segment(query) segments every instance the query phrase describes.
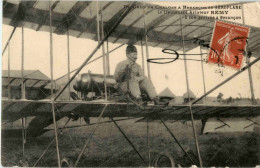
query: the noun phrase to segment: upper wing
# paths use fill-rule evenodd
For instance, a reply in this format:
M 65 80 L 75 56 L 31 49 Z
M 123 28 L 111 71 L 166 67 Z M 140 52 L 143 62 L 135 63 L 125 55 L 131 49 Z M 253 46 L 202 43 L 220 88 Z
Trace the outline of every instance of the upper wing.
M 86 38 L 94 40 L 97 40 L 97 15 L 96 2 L 92 1 L 51 1 L 52 18 L 53 32 L 57 34 L 66 34 L 69 29 L 69 35 L 79 38 Z M 182 41 L 180 15 L 180 10 L 166 9 L 161 10 L 162 14 L 158 14 L 159 5 L 138 2 L 136 6 L 147 6 L 145 9 L 146 14 L 145 19 L 147 27 L 148 43 L 149 46 L 167 48 L 178 50 L 182 49 Z M 15 1 L 3 0 L 3 23 L 14 27 L 23 25 L 28 28 L 38 31 L 49 31 L 49 3 L 46 1 L 20 1 Z M 113 43 L 133 44 L 140 45 L 141 40 L 144 40 L 145 36 L 143 9 L 138 8 L 134 8 L 123 20 L 110 36 L 108 40 Z M 199 15 L 189 14 L 184 15 L 192 15 L 194 19 L 182 19 L 182 24 L 183 28 L 182 32 L 185 39 L 185 50 L 191 50 L 199 45 L 193 42 L 194 37 L 199 37 L 203 40 L 210 41 L 215 21 L 214 19 L 198 19 Z M 116 1 L 104 1 L 99 3 L 102 10 L 102 18 L 104 22 L 104 33 L 107 33 L 115 22 L 127 8 L 130 2 Z M 248 26 L 251 27 L 250 36 L 248 42 L 248 47 L 250 51 L 254 51 L 258 49 L 260 34 L 259 28 Z

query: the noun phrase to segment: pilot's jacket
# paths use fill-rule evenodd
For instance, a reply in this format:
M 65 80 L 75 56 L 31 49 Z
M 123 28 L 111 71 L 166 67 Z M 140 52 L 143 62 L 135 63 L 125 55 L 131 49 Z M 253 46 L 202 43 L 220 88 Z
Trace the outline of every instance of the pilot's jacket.
M 155 98 L 157 95 L 156 91 L 150 79 L 149 79 L 145 76 L 143 71 L 140 65 L 127 59 L 127 60 L 121 62 L 117 64 L 117 66 L 115 70 L 114 77 L 119 86 L 121 90 L 125 93 L 128 91 L 137 99 L 141 98 L 141 93 L 140 89 L 142 89 L 147 93 L 150 98 L 151 99 Z M 127 81 L 129 82 L 127 85 Z

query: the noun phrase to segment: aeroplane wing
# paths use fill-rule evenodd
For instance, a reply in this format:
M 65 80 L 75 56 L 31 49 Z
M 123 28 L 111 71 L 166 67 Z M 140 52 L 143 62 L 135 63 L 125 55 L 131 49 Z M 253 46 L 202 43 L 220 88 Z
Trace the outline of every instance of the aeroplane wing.
M 152 4 L 140 2 L 136 2 L 136 6 L 150 6 L 145 9 L 148 40 L 148 45 L 154 47 L 169 48 L 177 51 L 182 49 L 182 32 L 185 39 L 185 50 L 188 51 L 198 46 L 198 44 L 194 44 L 193 38 L 196 36 L 206 41 L 210 41 L 215 21 L 214 19 L 182 19 L 183 30 L 181 30 L 180 16 L 179 12 L 182 10 L 166 9 L 162 9 L 170 14 L 158 14 L 158 10 L 160 6 Z M 69 35 L 79 38 L 86 38 L 98 41 L 97 40 L 97 15 L 96 2 L 88 1 L 51 1 L 53 33 L 65 35 L 69 29 Z M 3 23 L 15 27 L 23 25 L 28 28 L 38 31 L 49 31 L 49 4 L 43 1 L 21 1 L 21 4 L 19 1 L 3 0 Z M 145 41 L 144 16 L 144 11 L 139 8 L 134 8 L 123 20 L 120 24 L 114 31 L 109 38 L 109 42 L 116 43 L 131 44 L 140 45 L 141 40 Z M 121 15 L 126 9 L 126 7 L 132 2 L 108 1 L 100 2 L 100 9 L 102 9 L 102 18 L 104 22 L 104 31 L 105 35 L 109 31 L 113 24 Z M 248 43 L 248 51 L 255 51 L 259 49 L 260 28 L 249 26 L 245 25 L 251 28 Z M 185 10 L 183 15 L 189 15 L 198 17 L 200 15 L 192 14 L 185 14 Z M 238 5 L 242 3 L 234 3 Z
M 66 101 L 68 102 L 60 101 L 55 102 L 56 115 L 69 116 L 72 112 L 82 117 L 98 117 L 106 104 L 107 106 L 102 117 L 146 117 L 148 112 L 150 117 L 159 119 L 153 113 L 157 112 L 166 120 L 190 120 L 190 112 L 189 105 L 185 104 L 177 105 L 166 107 L 150 105 L 144 110 L 139 109 L 135 104 L 130 103 L 95 101 Z M 203 119 L 213 117 L 252 117 L 259 116 L 260 105 L 208 105 L 196 104 L 192 106 L 193 115 L 195 119 Z M 2 100 L 2 115 L 6 120 L 11 119 L 18 116 L 24 117 L 29 116 L 52 116 L 51 100 L 42 100 L 38 101 L 30 100 Z
M 158 15 L 158 10 L 153 10 L 161 6 L 152 4 L 137 2 L 136 6 L 151 6 L 144 11 L 138 8 L 132 9 L 130 12 L 108 38 L 109 42 L 116 43 L 140 45 L 141 40 L 145 42 L 145 35 L 149 36 L 147 45 L 154 47 L 169 48 L 177 51 L 183 49 L 183 36 L 185 40 L 185 51 L 190 50 L 200 45 L 193 42 L 196 36 L 205 41 L 210 41 L 215 21 L 214 19 L 181 19 L 179 12 L 181 10 L 166 9 L 166 11 L 174 14 L 168 14 Z M 73 112 L 84 117 L 98 117 L 106 103 L 108 105 L 103 117 L 146 117 L 149 112 L 149 117 L 153 120 L 157 118 L 153 113 L 157 112 L 166 120 L 190 120 L 190 110 L 188 104 L 175 105 L 165 108 L 158 106 L 150 106 L 145 110 L 140 110 L 133 104 L 129 103 L 86 101 L 63 102 L 57 101 L 55 107 L 57 115 L 68 116 Z M 66 35 L 68 33 L 72 36 L 79 38 L 85 38 L 97 41 L 97 15 L 96 2 L 84 1 L 51 1 L 53 33 L 61 35 Z M 23 26 L 38 31 L 49 31 L 49 4 L 43 1 L 21 1 L 3 0 L 3 23 L 15 27 Z M 2 115 L 3 119 L 12 120 L 28 116 L 51 116 L 52 112 L 51 104 L 50 100 L 42 100 L 38 101 L 28 100 L 2 100 Z M 259 115 L 260 105 L 201 105 L 197 104 L 192 106 L 193 113 L 195 119 L 202 119 L 212 117 L 253 117 Z M 102 18 L 104 22 L 104 34 L 107 34 L 113 25 L 127 9 L 127 6 L 132 2 L 119 2 L 104 1 L 99 2 L 102 10 Z M 248 50 L 256 52 L 259 48 L 260 28 L 244 25 L 250 28 L 250 34 L 248 42 Z M 147 34 L 145 34 L 144 19 L 147 30 Z M 101 9 L 97 12 L 101 14 Z M 192 16 L 200 16 L 198 15 L 192 14 Z

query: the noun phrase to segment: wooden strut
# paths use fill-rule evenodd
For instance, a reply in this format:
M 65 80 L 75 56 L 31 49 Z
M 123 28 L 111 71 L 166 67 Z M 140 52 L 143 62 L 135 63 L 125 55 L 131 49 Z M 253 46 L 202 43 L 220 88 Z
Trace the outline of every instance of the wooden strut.
M 25 88 L 24 84 L 25 86 L 24 81 L 24 27 L 21 28 L 22 39 L 21 39 L 22 41 L 22 45 L 21 50 L 22 48 L 21 53 L 21 99 L 24 100 L 25 98 Z
M 22 117 L 22 138 L 23 152 L 23 157 L 25 157 L 25 151 L 26 137 L 26 118 L 24 117 Z
M 8 89 L 7 87 L 8 91 L 8 99 L 11 99 L 10 83 L 11 79 L 10 81 L 10 55 L 11 57 L 10 49 L 10 45 L 8 45 L 8 87 L 7 85 Z
M 219 118 L 217 120 L 223 123 L 224 124 L 220 126 L 215 128 L 215 130 L 219 129 L 225 126 L 228 126 L 230 129 L 230 125 L 229 125 Z
M 161 121 L 167 130 L 174 139 L 175 141 L 181 149 L 186 155 L 191 162 L 191 163 L 195 164 L 195 163 L 191 158 L 189 155 L 184 149 L 178 140 L 173 133 L 166 124 L 162 118 L 159 114 L 158 112 L 155 112 L 158 117 Z
M 201 56 L 200 54 L 201 59 L 201 63 L 202 75 L 203 83 L 204 95 L 206 92 L 206 88 L 205 79 L 204 68 L 203 64 L 202 60 L 203 62 L 202 53 L 203 53 L 202 50 L 201 46 L 199 46 L 200 48 L 200 52 Z M 204 103 L 206 103 L 206 96 L 204 99 Z
M 185 52 L 184 38 L 183 31 L 182 19 L 182 15 L 180 15 L 180 20 L 181 30 L 182 42 L 184 58 L 185 73 L 186 83 L 188 98 L 189 102 L 190 102 L 189 85 L 188 75 L 187 64 Z M 203 167 L 203 163 L 201 157 L 199 147 L 197 136 L 195 128 L 195 126 L 192 110 L 190 105 L 190 112 L 191 120 L 192 124 L 193 134 L 195 140 L 197 153 L 200 167 Z
M 192 106 L 188 107 L 190 108 L 190 114 L 192 123 L 193 133 L 196 145 L 196 148 L 198 156 L 200 167 L 203 167 L 202 158 L 201 160 L 200 150 L 198 142 L 198 140 L 195 128 L 194 118 L 193 117 Z
M 144 55 L 143 50 L 143 46 L 142 37 L 141 39 L 141 47 L 142 61 L 142 66 L 144 74 L 145 74 L 145 68 L 144 65 L 145 67 L 144 60 Z
M 34 168 L 38 163 L 43 157 L 46 153 L 55 140 L 55 136 L 50 143 L 49 143 L 47 147 L 38 159 L 33 166 Z M 66 126 L 69 122 L 71 118 L 69 118 L 64 125 L 62 129 L 62 130 L 61 130 L 59 131 L 58 136 L 62 133 L 63 128 L 64 130 L 66 127 Z
M 7 47 L 8 45 L 9 47 L 9 44 L 16 29 L 16 27 L 14 27 L 11 33 L 11 35 L 10 35 L 8 40 L 3 50 L 2 55 L 3 56 Z
M 54 96 L 53 87 L 54 83 L 53 76 L 53 50 L 52 27 L 52 18 L 51 1 L 49 1 L 49 20 L 50 26 L 49 24 L 50 32 L 50 62 L 51 78 L 51 102 L 52 112 L 54 128 L 55 137 L 56 147 L 57 156 L 58 166 L 60 168 L 61 166 L 60 158 L 59 147 L 58 137 L 57 126 L 55 112 Z
M 185 73 L 186 85 L 187 92 L 189 103 L 190 101 L 189 86 L 188 72 L 187 68 L 187 64 L 185 50 L 184 38 L 183 31 L 182 19 L 182 15 L 180 15 L 180 19 L 181 31 L 182 41 L 182 45 L 184 60 Z
M 191 106 L 195 104 L 208 95 L 224 84 L 232 79 L 238 75 L 243 72 L 254 64 L 260 60 L 260 57 L 257 58 L 253 61 L 248 64 L 239 71 L 237 71 L 237 72 L 226 79 L 211 89 L 203 95 L 200 97 L 194 100 L 191 104 Z
M 97 128 L 98 124 L 99 124 L 102 117 L 105 111 L 107 106 L 109 105 L 107 104 L 105 104 L 104 109 L 103 107 L 102 111 L 99 116 L 94 128 L 93 129 L 84 146 L 81 152 L 78 157 L 74 166 L 75 167 L 76 167 L 85 151 L 89 143 Z
M 148 167 L 152 166 L 151 165 L 150 161 L 151 163 L 150 159 L 151 161 L 150 151 L 150 147 L 149 134 L 149 119 L 147 116 L 146 120 L 147 124 L 147 146 L 148 160 Z
M 69 30 L 67 30 L 67 54 L 68 58 L 67 62 L 68 64 L 68 82 L 70 79 L 70 41 L 69 34 Z M 70 93 L 70 84 L 68 87 L 68 95 L 70 101 L 70 96 L 71 98 Z
M 253 82 L 251 69 L 249 66 L 248 70 L 248 74 L 250 87 L 251 95 L 252 104 L 256 104 L 256 102 L 254 92 Z M 242 17 L 243 25 L 245 26 L 244 11 L 244 4 L 242 4 Z M 246 50 L 245 55 L 247 62 L 248 65 L 250 63 L 250 59 L 247 55 L 247 51 Z
M 148 44 L 148 39 L 147 30 L 146 19 L 145 15 L 146 17 L 146 12 L 144 8 L 143 10 L 143 14 L 144 22 L 145 36 L 145 43 L 146 51 L 146 55 L 147 61 L 149 59 L 149 55 Z M 151 79 L 150 66 L 149 62 L 148 64 L 147 62 L 147 68 L 148 78 Z
M 25 98 L 25 89 L 24 72 L 24 27 L 22 27 L 22 34 L 21 32 L 22 36 L 22 43 L 21 60 L 21 99 L 24 100 Z M 26 135 L 26 122 L 25 117 L 23 117 L 21 118 L 22 126 L 22 154 L 24 158 L 25 156 L 25 151 Z
M 133 2 L 129 8 L 127 8 L 127 9 L 116 22 L 112 27 L 111 29 L 97 46 L 88 57 L 82 64 L 79 68 L 71 78 L 61 90 L 54 99 L 54 101 L 61 95 L 66 88 L 84 67 L 89 61 L 102 45 L 108 38 L 116 28 L 127 15 L 133 8 L 133 7 L 136 2 Z
M 109 53 L 110 53 L 109 50 L 109 41 L 107 38 L 106 45 L 107 43 L 106 47 L 107 45 L 106 59 L 107 70 L 107 74 L 110 75 L 110 66 Z M 104 30 L 103 29 L 103 31 L 104 31 Z
M 143 161 L 145 162 L 145 160 L 140 153 L 136 148 L 134 145 L 126 135 L 116 122 L 111 116 L 110 118 L 113 122 L 115 125 L 119 130 L 125 138 L 135 151 L 142 160 Z
M 107 77 L 106 79 L 107 73 L 107 66 L 106 57 L 104 44 L 104 42 L 102 46 L 103 62 L 103 66 L 104 72 L 103 70 L 104 76 L 104 89 L 105 99 L 107 102 Z M 100 16 L 101 26 L 101 37 L 103 40 L 104 36 L 104 31 L 103 16 L 103 12 L 101 7 L 100 12 L 100 14 L 101 18 Z M 97 4 L 98 11 L 97 9 L 97 13 L 99 13 L 99 7 Z M 99 4 L 98 1 L 95 3 Z M 99 25 L 99 22 L 98 23 Z
M 106 55 L 105 53 L 106 57 L 106 71 L 107 73 L 105 74 L 110 75 L 110 67 L 109 52 L 109 41 L 107 38 L 106 43 Z M 111 89 L 110 89 L 106 92 L 109 92 L 107 93 L 109 96 L 110 99 L 111 97 Z M 103 30 L 103 38 L 104 36 L 104 28 Z
M 244 127 L 244 129 L 245 129 L 253 125 L 257 125 L 260 126 L 260 124 L 248 118 L 246 119 L 250 121 L 253 123 L 249 125 Z
M 212 161 L 214 159 L 224 146 L 225 144 L 231 140 L 231 137 L 228 137 L 221 145 L 219 144 L 217 145 L 221 147 L 218 147 L 218 149 L 214 154 L 209 160 L 207 164 L 207 167 L 210 167 L 210 164 Z

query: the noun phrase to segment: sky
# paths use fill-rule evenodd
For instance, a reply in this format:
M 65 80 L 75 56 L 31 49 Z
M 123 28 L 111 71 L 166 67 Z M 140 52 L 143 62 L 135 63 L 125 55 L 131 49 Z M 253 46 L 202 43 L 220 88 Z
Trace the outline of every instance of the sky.
M 49 32 L 37 32 L 33 30 L 25 28 L 24 30 L 25 44 L 25 61 L 24 66 L 25 70 L 39 70 L 49 77 L 50 77 L 50 50 Z M 186 91 L 186 84 L 184 64 L 184 60 L 178 60 L 172 63 L 160 65 L 158 64 L 150 64 L 151 74 L 151 78 L 158 93 L 159 93 L 167 87 L 177 96 L 182 96 Z M 217 96 L 220 91 L 224 94 L 224 98 L 228 98 L 229 96 L 251 98 L 248 75 L 247 70 L 235 78 L 209 95 L 210 96 Z M 70 50 L 71 64 L 70 69 L 72 70 L 79 67 L 97 45 L 97 42 L 91 40 L 72 37 L 70 37 Z M 54 75 L 55 79 L 67 73 L 67 37 L 63 35 L 59 35 L 53 34 Z M 203 63 L 204 69 L 206 90 L 210 89 L 237 71 L 227 68 L 220 68 L 216 65 L 212 64 Z M 201 62 L 197 61 L 187 61 L 188 68 L 188 78 L 190 88 L 198 98 L 203 94 L 203 83 L 201 66 Z M 21 70 L 21 28 L 18 27 L 11 41 L 10 46 L 11 70 Z M 260 7 L 259 2 L 245 5 L 245 13 L 248 13 L 245 17 L 246 24 L 260 27 L 260 21 L 255 16 L 260 15 L 256 9 Z M 113 74 L 117 63 L 126 59 L 125 52 L 126 45 L 110 54 L 110 62 L 111 74 Z M 260 62 L 252 67 L 253 82 L 255 97 L 260 99 Z M 103 74 L 103 67 L 102 58 L 100 60 L 86 66 L 80 73 L 86 73 L 89 69 L 93 73 Z M 13 28 L 7 25 L 2 25 L 2 47 L 4 46 Z M 156 58 L 166 56 L 161 52 L 162 48 L 149 47 L 149 52 L 150 58 Z M 8 51 L 6 51 L 2 58 L 2 69 L 7 70 L 7 63 Z M 137 63 L 142 64 L 141 46 L 137 45 L 138 55 Z M 199 54 L 201 50 L 197 47 L 186 54 Z M 99 49 L 92 59 L 102 55 L 102 50 Z M 120 45 L 109 43 L 109 48 L 110 50 Z M 200 56 L 191 55 L 186 57 L 200 60 Z M 223 70 L 223 76 L 215 71 Z M 145 63 L 145 72 L 147 75 L 147 63 Z M 192 2 L 192 6 L 202 5 Z M 208 49 L 203 49 L 202 53 L 207 53 Z M 206 59 L 207 54 L 203 54 L 203 59 Z M 214 1 L 211 5 L 215 5 Z M 144 49 L 144 55 L 146 54 Z

